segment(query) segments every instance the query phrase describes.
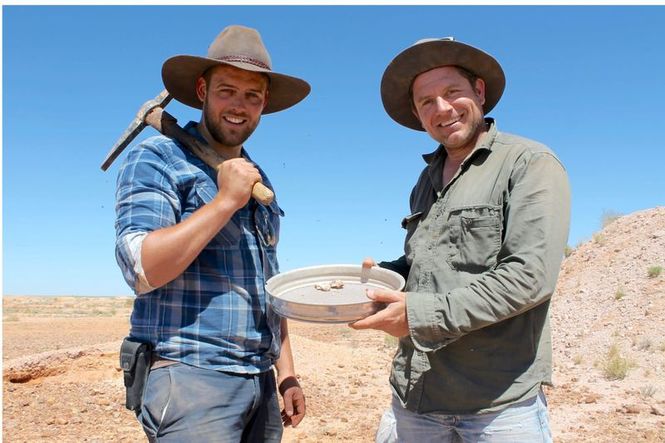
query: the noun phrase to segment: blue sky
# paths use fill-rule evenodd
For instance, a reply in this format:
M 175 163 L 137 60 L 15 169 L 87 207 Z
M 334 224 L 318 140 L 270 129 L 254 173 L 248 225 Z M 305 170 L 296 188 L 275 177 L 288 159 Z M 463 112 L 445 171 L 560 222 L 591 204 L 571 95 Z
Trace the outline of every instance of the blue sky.
M 303 78 L 312 84 L 311 96 L 294 108 L 264 117 L 257 131 L 245 145 L 255 160 L 267 171 L 277 191 L 277 198 L 285 212 L 279 254 L 282 270 L 320 264 L 360 262 L 365 255 L 387 260 L 401 256 L 404 232 L 399 221 L 408 213 L 408 195 L 423 165 L 421 156 L 437 146 L 427 135 L 397 125 L 384 112 L 378 90 L 383 70 L 396 54 L 421 38 L 452 36 L 495 55 L 507 74 L 507 90 L 492 114 L 500 130 L 536 139 L 553 148 L 567 168 L 572 188 L 572 222 L 569 243 L 572 247 L 593 237 L 606 211 L 624 214 L 665 204 L 665 156 L 661 117 L 665 94 L 665 8 L 661 6 L 623 7 L 599 6 L 234 6 L 3 6 L 2 162 L 3 170 L 3 293 L 9 295 L 130 295 L 114 259 L 114 184 L 122 156 L 104 173 L 99 165 L 144 102 L 162 91 L 161 64 L 175 53 L 204 55 L 212 39 L 229 23 L 258 28 L 271 55 L 274 70 Z M 199 118 L 199 112 L 172 101 L 167 110 L 182 123 Z M 156 133 L 147 128 L 135 142 Z

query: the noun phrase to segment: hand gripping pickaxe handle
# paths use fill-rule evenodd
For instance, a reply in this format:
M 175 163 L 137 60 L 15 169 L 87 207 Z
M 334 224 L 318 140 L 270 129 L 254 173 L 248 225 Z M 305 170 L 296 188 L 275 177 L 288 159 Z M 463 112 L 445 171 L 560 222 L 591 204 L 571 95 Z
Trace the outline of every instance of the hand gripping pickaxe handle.
M 146 125 L 150 125 L 160 133 L 176 140 L 207 164 L 217 170 L 225 159 L 205 143 L 188 133 L 177 124 L 177 120 L 162 108 L 172 99 L 166 90 L 155 98 L 145 103 L 142 107 L 134 120 L 109 153 L 101 167 L 105 171 L 117 156 Z M 252 191 L 252 197 L 263 205 L 268 205 L 274 200 L 274 193 L 261 182 L 255 182 Z
M 178 141 L 190 150 L 194 154 L 210 166 L 217 170 L 225 159 L 206 144 L 187 132 L 177 124 L 177 120 L 161 107 L 156 107 L 149 111 L 145 118 L 145 122 L 154 128 L 159 132 Z M 264 205 L 268 205 L 274 200 L 274 193 L 261 182 L 257 182 L 253 185 L 252 192 L 252 197 L 260 203 Z

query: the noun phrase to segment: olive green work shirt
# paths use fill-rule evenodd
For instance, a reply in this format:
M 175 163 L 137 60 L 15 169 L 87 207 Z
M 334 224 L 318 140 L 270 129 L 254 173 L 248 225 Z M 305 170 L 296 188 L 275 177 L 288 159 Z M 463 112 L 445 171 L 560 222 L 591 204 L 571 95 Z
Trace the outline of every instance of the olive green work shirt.
M 426 166 L 411 194 L 411 214 L 402 222 L 407 231 L 404 256 L 393 262 L 384 262 L 379 265 L 400 272 L 407 280 L 405 291 L 409 335 L 400 339 L 390 375 L 391 386 L 407 409 L 420 413 L 436 412 L 455 414 L 491 412 L 536 395 L 542 383 L 551 383 L 551 345 L 549 309 L 568 236 L 570 212 L 570 191 L 565 169 L 557 158 L 545 145 L 520 137 L 498 132 L 492 119 L 487 119 L 490 127 L 444 189 L 442 173 L 446 152 L 441 145 L 435 153 L 424 156 Z

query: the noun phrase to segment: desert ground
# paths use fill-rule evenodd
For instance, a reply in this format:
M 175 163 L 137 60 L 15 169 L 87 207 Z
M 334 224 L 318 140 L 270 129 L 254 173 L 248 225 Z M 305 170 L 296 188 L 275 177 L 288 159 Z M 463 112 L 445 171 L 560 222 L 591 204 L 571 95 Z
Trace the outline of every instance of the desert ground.
M 554 387 L 546 387 L 554 441 L 561 443 L 584 442 L 665 442 L 665 250 L 665 206 L 607 220 L 606 226 L 585 243 L 571 247 L 563 264 L 552 304 Z M 118 360 L 119 344 L 127 332 L 132 297 L 59 297 L 3 296 L 3 442 L 138 442 L 147 441 L 132 414 L 124 408 L 124 390 Z M 381 415 L 391 400 L 387 380 L 396 341 L 376 331 L 354 331 L 345 325 L 325 325 L 291 321 L 290 326 L 297 370 L 307 398 L 307 416 L 299 427 L 285 429 L 284 442 L 372 442 Z

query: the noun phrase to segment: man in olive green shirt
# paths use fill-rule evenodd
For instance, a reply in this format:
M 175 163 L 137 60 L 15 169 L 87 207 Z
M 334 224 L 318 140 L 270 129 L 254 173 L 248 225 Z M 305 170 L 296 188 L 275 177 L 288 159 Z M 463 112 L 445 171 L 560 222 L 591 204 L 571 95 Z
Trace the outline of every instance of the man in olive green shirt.
M 502 68 L 493 57 L 471 46 L 447 38 L 421 40 L 395 57 L 384 73 L 381 86 L 383 104 L 389 116 L 405 127 L 426 132 L 440 144 L 436 151 L 423 157 L 427 163 L 410 197 L 411 214 L 402 221 L 406 231 L 405 254 L 397 260 L 378 264 L 401 273 L 407 280 L 405 292 L 370 290 L 369 297 L 388 306 L 383 310 L 351 325 L 355 329 L 378 329 L 400 338 L 389 379 L 394 392 L 393 407 L 398 441 L 410 442 L 447 441 L 538 442 L 551 440 L 542 383 L 551 383 L 551 347 L 549 309 L 569 231 L 570 193 L 566 172 L 554 153 L 540 143 L 498 131 L 495 121 L 484 116 L 498 103 L 506 84 Z M 364 267 L 374 265 L 373 259 L 365 259 Z

